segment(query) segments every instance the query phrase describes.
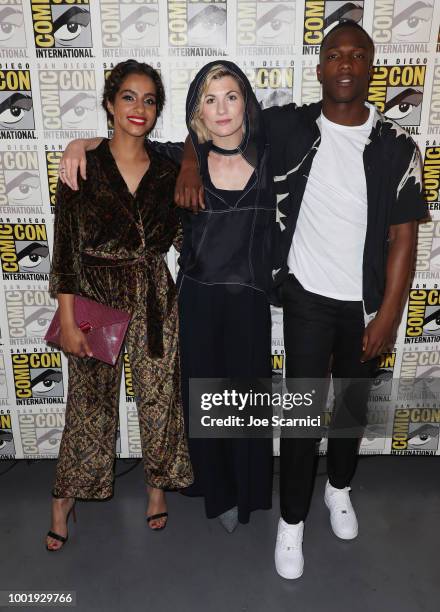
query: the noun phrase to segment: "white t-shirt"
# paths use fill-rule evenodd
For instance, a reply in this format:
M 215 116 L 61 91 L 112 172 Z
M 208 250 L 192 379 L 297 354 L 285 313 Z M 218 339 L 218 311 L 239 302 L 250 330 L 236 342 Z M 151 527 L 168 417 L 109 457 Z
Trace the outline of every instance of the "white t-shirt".
M 346 300 L 362 300 L 362 264 L 367 222 L 367 190 L 363 159 L 363 152 L 372 128 L 375 109 L 373 105 L 368 105 L 370 112 L 368 120 L 361 126 L 345 126 L 334 123 L 321 114 L 321 142 L 313 161 L 302 202 L 293 239 L 288 258 L 288 267 L 306 290 L 335 299 Z

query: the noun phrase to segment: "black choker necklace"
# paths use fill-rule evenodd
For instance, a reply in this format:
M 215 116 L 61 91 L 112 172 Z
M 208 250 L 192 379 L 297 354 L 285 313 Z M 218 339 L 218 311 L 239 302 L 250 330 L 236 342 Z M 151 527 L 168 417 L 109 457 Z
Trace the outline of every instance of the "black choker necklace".
M 217 146 L 213 143 L 212 142 L 211 149 L 211 150 L 221 155 L 227 156 L 238 155 L 236 154 L 241 154 L 241 151 L 239 147 L 238 147 L 234 149 L 224 149 Z

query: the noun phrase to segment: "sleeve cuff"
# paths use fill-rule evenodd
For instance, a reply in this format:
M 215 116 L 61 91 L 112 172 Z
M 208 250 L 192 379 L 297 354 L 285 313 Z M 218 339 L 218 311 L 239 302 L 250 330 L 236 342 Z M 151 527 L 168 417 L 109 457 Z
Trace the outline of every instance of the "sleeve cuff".
M 398 214 L 392 215 L 390 222 L 390 225 L 397 225 L 414 221 L 419 221 L 424 219 L 428 217 L 429 213 L 428 209 L 424 206 L 420 206 L 417 211 L 407 212 L 406 213 L 403 211 Z
M 79 285 L 77 277 L 75 274 L 71 274 L 51 273 L 49 281 L 49 292 L 52 297 L 55 298 L 57 294 L 61 293 L 72 294 L 79 294 Z

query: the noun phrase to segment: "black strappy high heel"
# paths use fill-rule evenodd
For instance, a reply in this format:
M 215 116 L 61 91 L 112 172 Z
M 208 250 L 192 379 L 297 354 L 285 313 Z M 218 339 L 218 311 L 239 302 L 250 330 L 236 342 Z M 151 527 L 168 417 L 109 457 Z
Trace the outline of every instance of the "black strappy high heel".
M 53 531 L 49 530 L 46 537 L 50 537 L 62 543 L 61 547 L 55 548 L 50 548 L 46 542 L 46 550 L 50 552 L 56 552 L 62 549 L 68 540 L 68 535 L 62 536 Z M 66 527 L 70 516 L 71 513 L 74 523 L 76 523 L 76 514 L 75 505 L 76 501 L 75 500 L 72 506 L 67 514 L 66 519 Z
M 146 517 L 147 523 L 149 523 L 153 520 L 156 520 L 164 517 L 168 518 L 168 512 L 161 512 L 163 513 L 159 513 L 151 515 Z M 162 530 L 166 527 L 167 521 L 165 521 L 165 522 L 162 526 L 158 527 L 150 527 L 151 530 L 155 531 Z

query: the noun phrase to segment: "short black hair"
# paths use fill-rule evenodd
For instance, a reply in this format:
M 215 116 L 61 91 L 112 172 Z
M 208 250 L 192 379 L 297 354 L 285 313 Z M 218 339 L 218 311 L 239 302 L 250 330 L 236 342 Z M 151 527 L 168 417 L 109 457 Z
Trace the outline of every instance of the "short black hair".
M 332 28 L 324 37 L 321 43 L 320 52 L 320 56 L 324 49 L 331 35 L 343 28 L 351 28 L 359 31 L 363 33 L 368 43 L 368 47 L 371 54 L 371 61 L 373 61 L 375 50 L 374 43 L 371 37 L 365 29 L 360 25 L 356 22 L 352 20 L 347 19 L 339 21 L 337 25 Z
M 139 62 L 133 59 L 130 59 L 119 63 L 112 69 L 105 82 L 102 100 L 102 105 L 107 115 L 108 120 L 112 122 L 113 118 L 107 107 L 108 102 L 114 103 L 116 95 L 126 77 L 132 74 L 137 74 L 144 75 L 150 78 L 155 85 L 156 91 L 156 105 L 157 117 L 159 117 L 164 107 L 165 101 L 165 92 L 163 83 L 160 75 L 158 71 L 148 64 Z

